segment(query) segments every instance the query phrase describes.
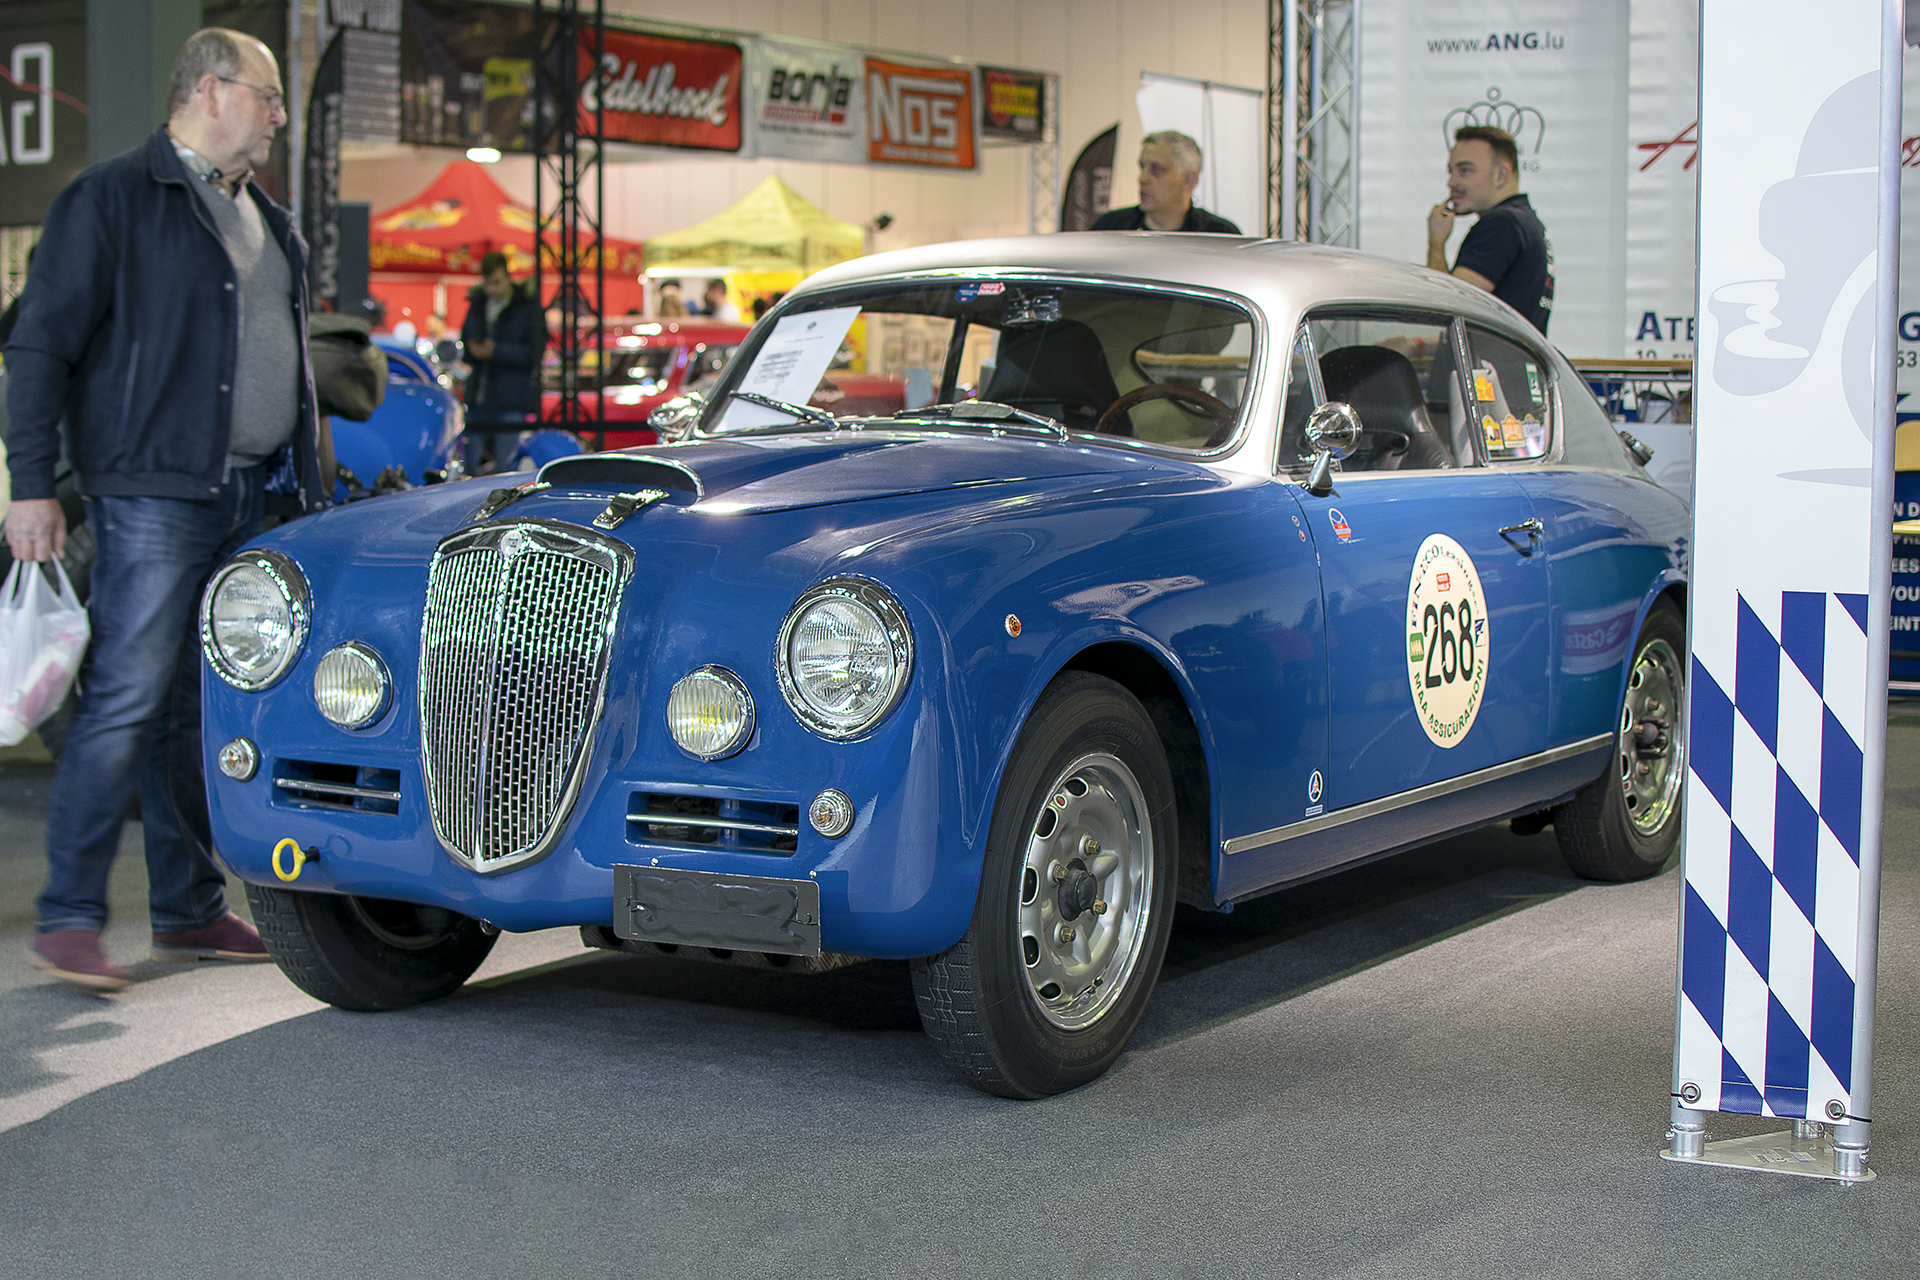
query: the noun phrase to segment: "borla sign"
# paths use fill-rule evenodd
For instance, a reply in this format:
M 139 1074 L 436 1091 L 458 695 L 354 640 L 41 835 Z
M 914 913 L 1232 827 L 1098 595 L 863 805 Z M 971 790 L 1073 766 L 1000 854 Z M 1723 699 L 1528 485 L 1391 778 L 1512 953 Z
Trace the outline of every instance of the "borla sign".
M 610 141 L 737 152 L 741 149 L 740 98 L 742 51 L 737 44 L 686 40 L 607 30 L 599 74 L 595 74 L 594 33 L 585 29 L 579 38 L 580 128 L 591 132 L 596 111 L 604 105 L 604 135 Z

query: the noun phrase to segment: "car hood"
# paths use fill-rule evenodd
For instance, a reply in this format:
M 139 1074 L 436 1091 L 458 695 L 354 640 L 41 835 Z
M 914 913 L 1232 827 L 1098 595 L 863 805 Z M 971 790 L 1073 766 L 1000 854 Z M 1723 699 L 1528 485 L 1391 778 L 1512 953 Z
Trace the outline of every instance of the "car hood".
M 844 431 L 818 435 L 791 435 L 732 441 L 705 441 L 562 458 L 542 469 L 538 480 L 557 489 L 605 484 L 668 489 L 678 501 L 711 513 L 738 514 L 796 509 L 884 497 L 1093 475 L 1130 475 L 1140 478 L 1158 469 L 1187 470 L 1191 465 L 1108 447 L 972 432 L 941 433 Z

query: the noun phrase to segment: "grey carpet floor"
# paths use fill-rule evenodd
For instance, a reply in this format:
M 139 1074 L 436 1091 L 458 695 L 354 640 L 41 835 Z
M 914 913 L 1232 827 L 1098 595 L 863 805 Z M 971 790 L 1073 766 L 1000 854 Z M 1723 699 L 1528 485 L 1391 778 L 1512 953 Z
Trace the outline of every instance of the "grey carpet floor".
M 918 1028 L 904 965 L 874 963 L 815 978 L 576 953 L 564 937 L 537 934 L 450 1000 L 401 1014 L 351 1015 L 313 1005 L 267 968 L 199 972 L 144 964 L 141 985 L 110 1003 L 49 986 L 10 960 L 0 970 L 0 1275 L 530 1276 L 1754 1276 L 1809 1269 L 1887 1278 L 1920 1272 L 1920 1008 L 1920 711 L 1895 711 L 1890 746 L 1872 1183 L 1857 1186 L 1661 1162 L 1670 1058 L 1677 874 L 1606 888 L 1572 879 L 1548 834 L 1524 839 L 1491 829 L 1214 916 L 1183 913 L 1155 1001 L 1127 1056 L 1095 1085 L 1042 1103 L 1005 1103 L 953 1084 Z M 19 956 L 37 882 L 44 772 L 0 773 L 0 949 Z M 136 856 L 122 859 L 115 954 L 138 954 L 143 890 Z M 1781 1128 L 1780 1123 L 1718 1117 L 1716 1138 Z

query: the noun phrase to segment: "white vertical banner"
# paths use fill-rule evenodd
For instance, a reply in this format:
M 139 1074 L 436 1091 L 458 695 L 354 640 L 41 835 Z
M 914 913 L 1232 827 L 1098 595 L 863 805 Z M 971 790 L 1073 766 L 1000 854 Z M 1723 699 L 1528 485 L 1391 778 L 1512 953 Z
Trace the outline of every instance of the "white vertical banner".
M 1699 1112 L 1722 1111 L 1833 1123 L 1834 1176 L 1864 1177 L 1876 945 L 1887 660 L 1898 219 L 1900 0 L 1828 0 L 1813 23 L 1802 0 L 1703 0 L 1701 18 L 1696 468 L 1689 622 L 1692 659 L 1675 1076 L 1675 1156 Z
M 1628 113 L 1630 146 L 1626 157 L 1625 356 L 1638 359 L 1692 359 L 1695 341 L 1696 180 L 1698 176 L 1698 116 L 1699 0 L 1631 0 Z M 1684 434 L 1673 440 L 1684 447 Z
M 1629 0 L 1367 0 L 1362 10 L 1359 68 L 1361 109 L 1360 248 L 1392 258 L 1425 262 L 1427 211 L 1446 198 L 1445 167 L 1453 130 L 1466 125 L 1493 125 L 1514 134 L 1520 153 L 1522 190 L 1542 220 L 1553 248 L 1556 288 L 1549 338 L 1577 358 L 1621 356 L 1624 309 Z M 1463 219 L 1448 249 L 1449 262 L 1471 221 Z
M 1203 166 L 1192 203 L 1234 223 L 1246 234 L 1260 235 L 1263 225 L 1265 116 L 1263 91 L 1144 72 L 1135 99 L 1144 135 L 1171 129 L 1187 134 L 1202 146 Z

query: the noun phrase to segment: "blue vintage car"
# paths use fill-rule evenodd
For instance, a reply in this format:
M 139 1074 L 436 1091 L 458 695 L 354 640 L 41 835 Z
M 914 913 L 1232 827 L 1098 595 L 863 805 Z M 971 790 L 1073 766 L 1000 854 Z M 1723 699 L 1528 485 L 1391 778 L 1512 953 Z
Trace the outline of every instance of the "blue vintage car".
M 1095 1079 L 1122 1051 L 1155 982 L 1177 902 L 1212 910 L 1500 819 L 1553 828 L 1574 869 L 1605 880 L 1648 876 L 1667 860 L 1680 826 L 1687 511 L 1648 479 L 1567 361 L 1492 297 L 1436 272 L 1328 248 L 1216 236 L 1101 234 L 967 242 L 868 257 L 812 276 L 759 323 L 705 401 L 667 406 L 656 420 L 678 443 L 556 460 L 519 488 L 453 483 L 308 518 L 260 539 L 218 572 L 203 601 L 212 830 L 277 961 L 304 990 L 345 1009 L 393 1009 L 451 992 L 479 965 L 498 931 L 579 927 L 586 945 L 808 971 L 869 957 L 909 958 L 927 1033 L 961 1080 L 1005 1096 L 1041 1097 Z M 897 380 L 908 407 L 887 418 L 835 417 L 834 390 L 859 374 Z
M 371 491 L 383 474 L 403 477 L 409 486 L 425 485 L 428 472 L 444 472 L 457 447 L 465 418 L 457 395 L 440 381 L 430 362 L 402 341 L 384 333 L 372 339 L 386 357 L 388 375 L 384 399 L 365 423 L 337 417 L 328 418 L 338 462 L 352 472 L 362 489 Z M 342 481 L 337 485 L 335 499 L 343 502 L 359 494 Z

